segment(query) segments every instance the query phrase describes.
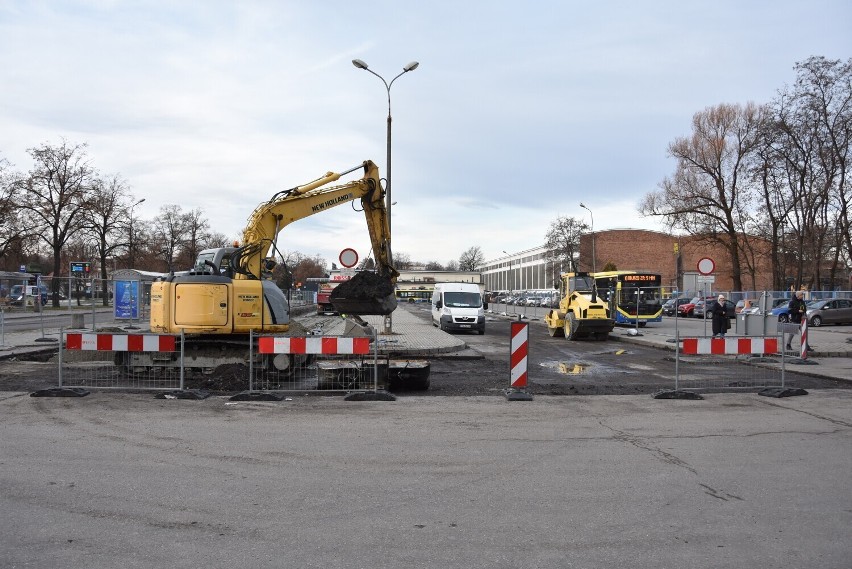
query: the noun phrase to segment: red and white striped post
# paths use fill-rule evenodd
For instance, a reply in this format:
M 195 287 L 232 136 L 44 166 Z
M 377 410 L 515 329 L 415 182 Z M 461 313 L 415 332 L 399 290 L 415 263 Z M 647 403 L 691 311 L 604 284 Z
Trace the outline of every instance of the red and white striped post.
M 696 355 L 766 355 L 778 353 L 778 339 L 770 337 L 736 337 L 732 338 L 683 338 L 681 352 L 685 354 Z
M 801 327 L 800 334 L 801 332 L 800 343 L 800 357 L 803 361 L 807 359 L 807 316 L 803 315 L 801 323 Z
M 529 326 L 528 322 L 515 321 L 510 323 L 510 387 L 507 393 L 507 400 L 531 400 L 532 396 L 525 391 L 528 383 Z

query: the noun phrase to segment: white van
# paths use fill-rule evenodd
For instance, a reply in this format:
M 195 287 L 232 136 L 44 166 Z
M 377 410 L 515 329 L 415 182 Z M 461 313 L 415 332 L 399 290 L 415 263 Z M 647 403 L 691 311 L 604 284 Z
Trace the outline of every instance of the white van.
M 441 330 L 450 331 L 476 331 L 481 335 L 485 333 L 485 317 L 484 310 L 488 306 L 483 301 L 479 285 L 471 283 L 436 283 L 431 301 L 432 319 L 433 325 L 438 326 Z

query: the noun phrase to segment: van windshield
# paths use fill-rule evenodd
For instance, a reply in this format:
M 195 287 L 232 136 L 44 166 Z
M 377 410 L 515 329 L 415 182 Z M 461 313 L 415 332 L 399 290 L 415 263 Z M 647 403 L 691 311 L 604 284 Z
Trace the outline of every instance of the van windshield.
M 470 292 L 444 292 L 444 302 L 446 307 L 464 307 L 479 308 L 482 304 L 480 293 Z

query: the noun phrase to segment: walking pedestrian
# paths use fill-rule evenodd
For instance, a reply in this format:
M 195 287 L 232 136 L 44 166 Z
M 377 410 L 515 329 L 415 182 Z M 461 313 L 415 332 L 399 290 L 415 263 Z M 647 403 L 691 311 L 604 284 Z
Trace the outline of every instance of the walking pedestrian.
M 801 327 L 802 320 L 806 312 L 806 304 L 803 298 L 804 294 L 803 291 L 799 290 L 795 294 L 788 305 L 789 317 L 789 322 L 797 324 Z M 788 338 L 786 340 L 786 350 L 792 350 L 791 341 L 796 334 L 790 333 Z
M 730 327 L 730 322 L 726 305 L 727 303 L 725 295 L 719 294 L 718 298 L 709 306 L 709 312 L 712 318 L 712 325 L 713 337 L 719 337 L 724 338 L 727 331 Z

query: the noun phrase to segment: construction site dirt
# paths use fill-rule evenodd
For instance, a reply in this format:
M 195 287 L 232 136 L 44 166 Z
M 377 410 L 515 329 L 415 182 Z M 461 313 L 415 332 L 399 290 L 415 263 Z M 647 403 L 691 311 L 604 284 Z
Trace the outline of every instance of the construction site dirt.
M 564 345 L 547 341 L 543 338 L 530 355 L 527 390 L 532 395 L 610 395 L 651 394 L 674 387 L 675 362 L 672 352 L 641 346 L 603 345 L 598 342 L 575 342 L 568 351 Z M 430 357 L 429 390 L 407 390 L 402 386 L 393 386 L 391 390 L 398 396 L 502 396 L 510 386 L 508 355 L 500 345 L 503 334 L 494 334 L 488 343 L 488 336 L 470 336 L 473 347 L 459 353 L 439 354 Z M 59 378 L 58 357 L 55 349 L 0 361 L 0 391 L 32 392 L 57 386 Z M 248 367 L 240 364 L 221 365 L 211 373 L 186 373 L 184 387 L 222 395 L 239 393 L 249 388 Z M 852 386 L 849 382 L 809 376 L 790 371 L 785 376 L 786 386 L 807 389 L 848 389 Z M 737 363 L 722 363 L 705 359 L 688 363 L 691 372 L 719 375 L 740 373 Z M 743 385 L 732 382 L 730 390 L 744 390 Z M 308 390 L 300 393 L 307 395 L 322 393 Z M 534 328 L 531 333 L 533 343 L 537 332 Z

